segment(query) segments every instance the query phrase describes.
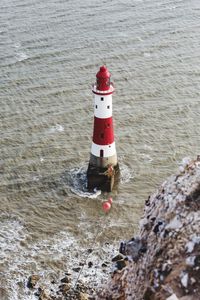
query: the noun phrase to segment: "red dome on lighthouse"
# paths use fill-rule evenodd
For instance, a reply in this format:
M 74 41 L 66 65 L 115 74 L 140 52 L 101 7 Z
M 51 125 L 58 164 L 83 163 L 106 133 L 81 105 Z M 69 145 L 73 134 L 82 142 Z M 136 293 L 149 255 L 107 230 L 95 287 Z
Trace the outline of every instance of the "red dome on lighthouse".
M 96 84 L 97 82 L 97 89 L 103 91 L 105 91 L 109 90 L 110 86 L 110 76 L 111 76 L 108 70 L 105 65 L 103 66 L 101 66 L 99 71 L 96 75 L 97 80 Z

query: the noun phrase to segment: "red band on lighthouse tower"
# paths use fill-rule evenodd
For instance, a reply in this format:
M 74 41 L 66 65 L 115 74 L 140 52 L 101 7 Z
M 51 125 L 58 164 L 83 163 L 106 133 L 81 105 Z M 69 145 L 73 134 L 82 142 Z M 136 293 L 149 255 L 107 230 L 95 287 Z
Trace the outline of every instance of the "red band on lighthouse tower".
M 113 143 L 114 142 L 114 138 L 113 125 L 112 117 L 104 119 L 99 119 L 101 118 L 94 117 L 94 127 L 93 138 L 93 142 L 99 145 L 108 145 Z

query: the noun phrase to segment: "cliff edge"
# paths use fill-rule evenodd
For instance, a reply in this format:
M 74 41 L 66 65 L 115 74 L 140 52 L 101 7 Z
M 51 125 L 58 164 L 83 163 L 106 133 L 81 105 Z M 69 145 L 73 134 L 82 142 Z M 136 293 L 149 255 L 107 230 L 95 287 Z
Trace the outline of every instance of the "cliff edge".
M 119 254 L 118 258 L 114 259 L 114 265 L 115 269 L 110 280 L 97 297 L 97 299 L 134 300 L 195 300 L 200 299 L 200 286 L 199 282 L 200 274 L 200 156 L 195 160 L 183 159 L 182 164 L 180 165 L 178 174 L 172 176 L 161 185 L 156 192 L 147 199 L 145 204 L 144 215 L 141 221 L 138 236 L 120 245 Z

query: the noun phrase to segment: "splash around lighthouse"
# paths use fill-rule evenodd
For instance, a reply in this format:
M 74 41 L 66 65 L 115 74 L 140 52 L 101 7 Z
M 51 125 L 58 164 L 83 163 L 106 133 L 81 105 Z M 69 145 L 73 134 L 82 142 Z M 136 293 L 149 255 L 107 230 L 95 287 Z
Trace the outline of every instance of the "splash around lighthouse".
M 93 87 L 92 91 L 94 94 L 94 116 L 93 137 L 90 155 L 90 159 L 87 171 L 87 184 L 88 190 L 100 189 L 108 192 L 112 191 L 115 182 L 117 182 L 119 177 L 119 168 L 114 138 L 113 120 L 112 113 L 112 95 L 114 91 L 114 87 L 112 82 L 109 81 L 111 76 L 106 66 L 101 66 L 99 71 L 96 75 L 96 82 Z

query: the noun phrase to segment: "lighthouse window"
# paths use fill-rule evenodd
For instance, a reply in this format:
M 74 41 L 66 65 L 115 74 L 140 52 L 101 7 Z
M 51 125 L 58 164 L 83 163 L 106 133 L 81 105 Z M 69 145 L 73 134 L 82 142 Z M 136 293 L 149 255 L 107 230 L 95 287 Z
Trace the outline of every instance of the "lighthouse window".
M 108 104 L 107 109 L 110 109 L 110 106 Z
M 101 97 L 101 101 L 104 101 L 104 99 L 105 98 Z
M 104 133 L 101 133 L 100 136 L 103 140 L 104 137 Z
M 100 151 L 100 157 L 103 157 L 104 155 L 104 150 L 102 148 Z
M 96 110 L 98 106 L 96 104 L 95 108 L 96 106 Z

